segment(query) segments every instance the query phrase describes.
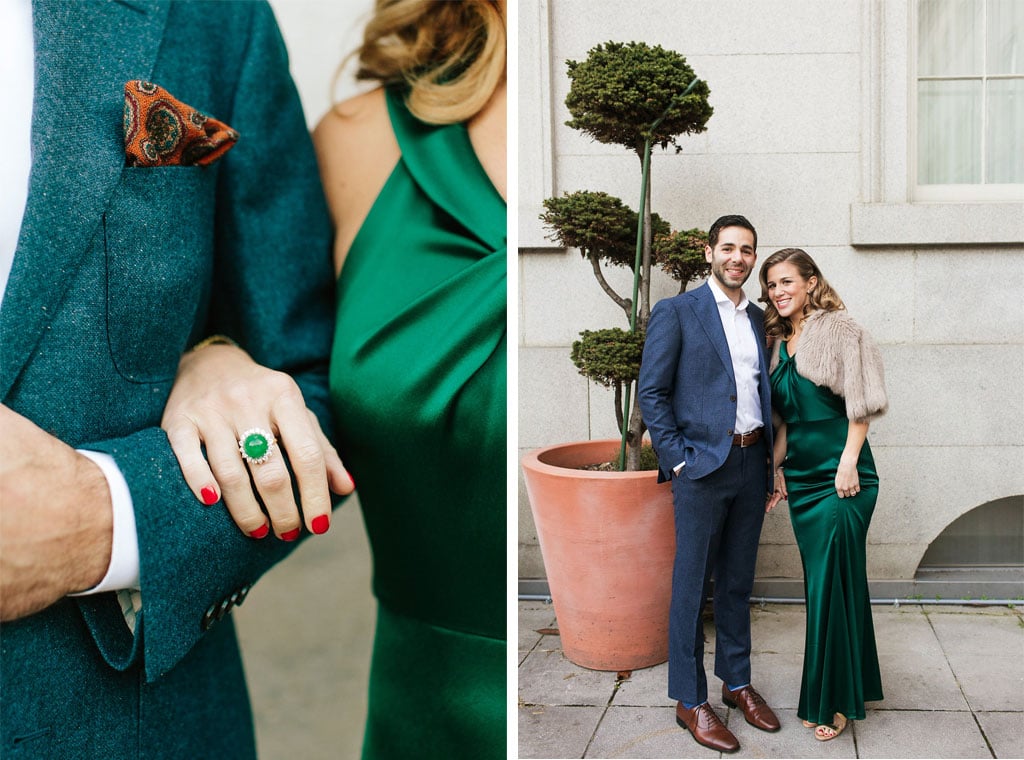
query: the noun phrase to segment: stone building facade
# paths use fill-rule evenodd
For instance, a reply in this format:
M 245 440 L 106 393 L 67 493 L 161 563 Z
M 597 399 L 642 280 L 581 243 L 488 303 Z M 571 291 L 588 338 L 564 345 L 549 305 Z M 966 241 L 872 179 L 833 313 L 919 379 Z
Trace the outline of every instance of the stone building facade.
M 568 348 L 581 330 L 626 325 L 621 311 L 602 293 L 580 252 L 553 247 L 538 220 L 542 198 L 583 189 L 611 192 L 636 209 L 641 175 L 636 157 L 617 146 L 602 145 L 568 128 L 566 60 L 582 60 L 593 46 L 608 41 L 642 41 L 680 52 L 709 87 L 714 113 L 704 134 L 681 138 L 682 152 L 656 150 L 652 163 L 652 208 L 676 228 L 707 227 L 722 213 L 744 213 L 759 230 L 759 259 L 785 246 L 803 247 L 816 259 L 851 311 L 881 345 L 891 409 L 869 432 L 882 484 L 869 536 L 868 569 L 875 596 L 921 593 L 922 559 L 959 517 L 969 544 L 963 564 L 956 559 L 960 540 L 947 540 L 941 565 L 1018 565 L 1010 591 L 1020 588 L 1020 537 L 1024 528 L 1024 172 L 1014 162 L 1023 162 L 1024 105 L 999 114 L 1016 124 L 1016 148 L 994 158 L 1009 165 L 1016 183 L 919 184 L 922 81 L 919 46 L 937 41 L 920 39 L 927 0 L 771 0 L 755 3 L 738 0 L 522 0 L 519 4 L 519 225 L 518 232 L 519 444 L 521 453 L 546 444 L 616 436 L 611 394 L 575 373 Z M 758 560 L 758 590 L 765 595 L 802 595 L 800 562 L 785 503 L 766 518 Z M 544 569 L 525 491 L 520 485 L 518 560 L 521 591 L 542 588 Z M 1024 27 L 982 45 L 1010 47 L 1016 56 L 1006 86 L 1024 103 Z M 655 299 L 675 294 L 677 286 L 662 274 L 655 282 Z M 612 271 L 608 278 L 625 292 L 628 271 Z M 761 295 L 754 275 L 746 287 L 751 300 Z M 999 31 L 982 16 L 976 21 L 994 38 Z

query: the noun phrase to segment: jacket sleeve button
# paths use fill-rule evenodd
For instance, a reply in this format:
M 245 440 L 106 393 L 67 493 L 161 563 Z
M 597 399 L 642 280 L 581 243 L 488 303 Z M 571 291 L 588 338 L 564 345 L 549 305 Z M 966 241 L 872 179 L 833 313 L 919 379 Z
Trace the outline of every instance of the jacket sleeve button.
M 247 584 L 238 589 L 238 598 L 236 602 L 237 605 L 241 605 L 252 588 L 252 584 Z
M 214 614 L 217 620 L 221 620 L 231 607 L 232 605 L 230 599 L 224 598 L 216 608 Z
M 215 606 L 211 606 L 204 613 L 201 620 L 201 630 L 208 631 L 216 621 L 215 614 L 216 610 Z

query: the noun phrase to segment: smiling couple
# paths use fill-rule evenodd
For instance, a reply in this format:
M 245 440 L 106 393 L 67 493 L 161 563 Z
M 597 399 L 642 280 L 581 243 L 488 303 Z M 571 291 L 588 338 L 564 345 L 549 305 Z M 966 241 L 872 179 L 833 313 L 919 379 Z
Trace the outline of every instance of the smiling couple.
M 864 719 L 864 702 L 882 698 L 865 568 L 866 533 L 877 495 L 878 479 L 866 437 L 869 422 L 887 408 L 880 355 L 871 339 L 846 313 L 844 304 L 806 251 L 788 247 L 769 256 L 759 272 L 764 310 L 749 302 L 742 288 L 756 265 L 757 232 L 743 215 L 720 217 L 710 228 L 705 254 L 712 273 L 704 286 L 657 303 L 650 316 L 639 381 L 639 402 L 659 460 L 659 482 L 672 481 L 677 547 L 673 575 L 669 633 L 669 696 L 676 701 L 676 719 L 700 744 L 727 753 L 741 746 L 708 702 L 702 614 L 712 578 L 716 639 L 714 672 L 722 681 L 722 703 L 741 710 L 747 723 L 767 732 L 780 730 L 779 718 L 751 684 L 749 603 L 764 515 L 786 498 L 804 567 L 808 620 L 798 716 L 820 742 L 841 735 L 849 719 Z

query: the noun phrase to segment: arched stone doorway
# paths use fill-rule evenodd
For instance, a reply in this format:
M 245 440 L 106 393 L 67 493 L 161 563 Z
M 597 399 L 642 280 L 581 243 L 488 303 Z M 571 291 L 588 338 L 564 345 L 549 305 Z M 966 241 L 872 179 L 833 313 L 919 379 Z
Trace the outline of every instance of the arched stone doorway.
M 1024 601 L 1024 495 L 1015 495 L 987 502 L 972 509 L 951 522 L 931 543 L 920 561 L 915 578 L 915 585 L 918 589 L 950 601 L 1000 599 Z

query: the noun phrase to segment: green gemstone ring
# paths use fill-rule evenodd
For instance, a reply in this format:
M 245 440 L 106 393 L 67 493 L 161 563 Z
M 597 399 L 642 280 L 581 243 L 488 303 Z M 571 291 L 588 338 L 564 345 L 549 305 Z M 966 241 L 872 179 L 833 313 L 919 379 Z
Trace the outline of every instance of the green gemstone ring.
M 261 428 L 252 428 L 244 432 L 239 442 L 239 450 L 244 460 L 250 464 L 261 464 L 267 461 L 273 452 L 275 440 L 271 434 Z

